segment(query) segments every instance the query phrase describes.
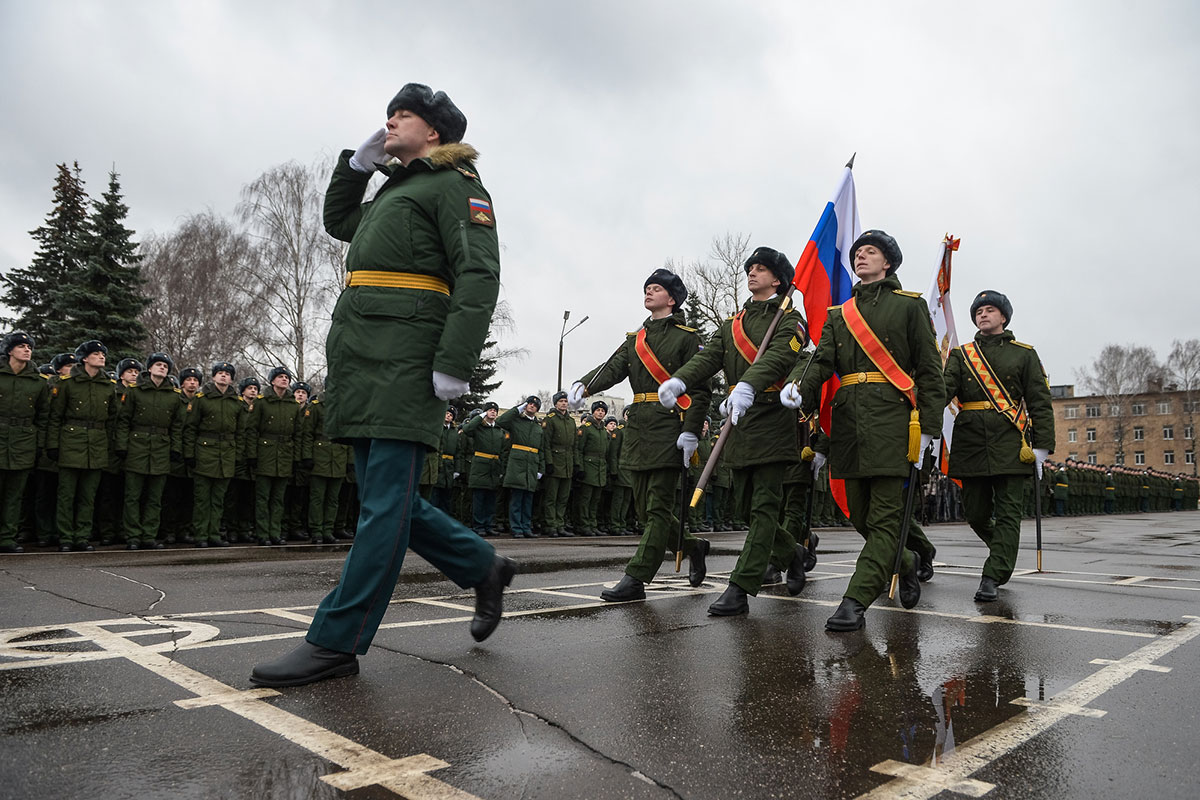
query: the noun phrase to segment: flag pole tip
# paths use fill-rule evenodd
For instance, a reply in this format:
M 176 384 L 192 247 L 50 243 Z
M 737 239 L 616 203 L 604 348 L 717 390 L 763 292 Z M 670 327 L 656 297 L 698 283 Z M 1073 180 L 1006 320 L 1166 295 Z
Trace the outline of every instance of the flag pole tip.
M 857 154 L 856 150 L 852 155 L 849 160 L 846 164 L 846 168 L 853 169 L 855 158 Z

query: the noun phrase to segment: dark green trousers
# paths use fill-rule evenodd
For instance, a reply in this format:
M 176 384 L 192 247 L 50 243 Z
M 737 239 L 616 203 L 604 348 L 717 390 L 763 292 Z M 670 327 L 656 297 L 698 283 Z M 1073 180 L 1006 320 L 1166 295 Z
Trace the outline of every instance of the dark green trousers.
M 643 582 L 651 582 L 662 565 L 666 552 L 675 553 L 679 535 L 679 524 L 677 508 L 679 501 L 678 493 L 681 470 L 676 469 L 632 470 L 634 503 L 636 516 L 643 526 L 643 532 L 637 550 L 625 569 L 626 574 Z M 684 532 L 684 554 L 688 556 L 696 539 L 689 532 Z
M 81 469 L 60 467 L 57 496 L 57 524 L 60 544 L 86 543 L 91 533 L 96 496 L 102 473 L 102 469 Z
M 544 489 L 543 513 L 546 529 L 551 530 L 559 530 L 565 526 L 572 479 L 549 476 L 543 479 Z
M 610 528 L 615 532 L 628 530 L 631 488 L 613 483 L 612 488 L 612 501 L 610 509 Z
M 20 522 L 22 505 L 29 476 L 33 470 L 0 470 L 0 545 L 11 546 L 16 544 L 18 539 L 18 527 Z
M 796 540 L 780 523 L 783 506 L 783 479 L 787 465 L 781 462 L 732 469 L 732 489 L 736 516 L 748 520 L 749 529 L 736 565 L 731 573 L 730 580 L 755 597 L 761 585 L 764 572 L 769 562 L 784 571 L 795 556 Z
M 811 483 L 796 482 L 784 484 L 783 490 L 784 498 L 780 521 L 782 526 L 789 532 L 798 543 L 804 543 L 808 538 L 810 531 L 805 529 L 804 521 L 810 492 Z M 814 515 L 815 511 L 816 496 L 813 495 Z
M 220 528 L 227 492 L 232 478 L 215 478 L 197 475 L 194 479 L 195 483 L 194 488 L 193 520 L 196 542 L 220 542 Z
M 167 475 L 146 475 L 129 471 L 124 477 L 124 505 L 123 522 L 125 541 L 133 543 L 151 543 L 157 538 L 161 515 L 163 491 L 167 481 Z
M 259 543 L 282 540 L 282 525 L 284 506 L 284 497 L 290 477 L 272 477 L 259 475 L 255 479 L 256 501 L 256 532 Z
M 911 520 L 906 545 L 908 550 L 917 554 L 925 561 L 932 563 L 936 549 L 925 533 L 916 519 L 915 514 Z
M 1019 546 L 1024 484 L 1030 481 L 1029 477 L 1018 475 L 999 475 L 962 479 L 962 502 L 967 521 L 980 539 L 988 546 L 989 555 L 983 567 L 982 576 L 992 578 L 1000 586 L 1008 581 L 1015 567 Z
M 857 560 L 855 570 L 844 596 L 855 600 L 865 606 L 870 606 L 879 595 L 889 587 L 898 546 L 904 502 L 904 479 L 899 477 L 876 477 L 857 479 L 846 479 L 845 484 L 851 524 L 866 540 Z M 906 548 L 901 569 L 907 571 L 913 567 L 913 553 Z
M 344 479 L 312 476 L 310 480 L 309 492 L 310 496 L 308 514 L 310 536 L 315 539 L 319 538 L 326 542 L 333 542 L 334 521 L 337 515 L 340 489 Z
M 581 484 L 579 488 L 579 517 L 583 530 L 594 531 L 598 529 L 598 521 L 597 516 L 603 487 Z

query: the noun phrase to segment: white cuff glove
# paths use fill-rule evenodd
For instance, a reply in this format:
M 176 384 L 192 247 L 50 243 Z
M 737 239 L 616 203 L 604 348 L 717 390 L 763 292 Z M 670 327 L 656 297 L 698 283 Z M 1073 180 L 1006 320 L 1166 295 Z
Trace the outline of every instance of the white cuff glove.
M 537 480 L 541 480 L 543 476 L 543 473 L 539 472 L 537 474 Z
M 448 401 L 458 398 L 467 393 L 469 389 L 469 381 L 461 380 L 435 370 L 432 374 L 432 379 L 434 394 L 439 400 Z
M 380 128 L 361 144 L 349 160 L 350 166 L 357 171 L 363 173 L 371 173 L 375 171 L 377 164 L 385 164 L 391 159 L 384 149 L 386 138 L 386 128 Z
M 1039 481 L 1043 476 L 1043 466 L 1045 461 L 1047 461 L 1050 453 L 1048 449 L 1038 448 L 1033 448 L 1033 452 L 1035 457 L 1035 467 Z
M 814 457 L 811 463 L 812 467 L 812 473 L 815 480 L 820 470 L 825 463 L 827 459 L 825 455 L 819 452 L 814 454 Z
M 792 409 L 799 409 L 802 404 L 802 399 L 799 387 L 796 382 L 788 382 L 783 388 L 780 393 L 780 399 L 782 404 L 786 407 Z
M 751 385 L 745 382 L 738 382 L 730 392 L 728 397 L 722 403 L 719 410 L 721 414 L 728 417 L 732 425 L 737 425 L 739 420 L 747 411 L 753 403 L 755 395 L 755 391 Z
M 922 463 L 925 455 L 935 438 L 933 435 L 921 433 L 920 448 L 918 458 L 918 464 Z
M 665 408 L 670 409 L 675 408 L 678 398 L 686 392 L 686 386 L 680 379 L 673 377 L 659 385 L 658 390 L 659 401 Z
M 452 477 L 456 480 L 460 477 L 461 473 L 459 472 L 454 472 Z
M 684 432 L 677 437 L 676 447 L 682 451 L 683 455 L 683 463 L 685 467 L 690 465 L 692 455 L 698 450 L 698 438 L 696 434 Z
M 571 410 L 578 410 L 582 408 L 584 403 L 586 389 L 583 383 L 576 381 L 570 388 L 567 394 L 569 406 Z

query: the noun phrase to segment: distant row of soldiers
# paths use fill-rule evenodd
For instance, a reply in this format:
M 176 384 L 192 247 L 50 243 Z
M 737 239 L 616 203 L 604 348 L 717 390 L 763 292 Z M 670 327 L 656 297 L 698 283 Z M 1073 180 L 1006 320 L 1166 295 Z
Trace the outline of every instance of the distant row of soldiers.
M 1043 489 L 1048 498 L 1053 500 L 1053 514 L 1057 516 L 1195 510 L 1200 500 L 1200 482 L 1196 477 L 1154 470 L 1092 464 L 1069 459 L 1047 469 Z
M 200 547 L 228 545 L 230 539 L 276 544 L 305 527 L 312 541 L 334 542 L 336 534 L 353 528 L 357 511 L 348 446 L 332 443 L 324 434 L 325 404 L 282 365 L 270 371 L 265 388 L 252 376 L 233 386 L 236 370 L 230 362 L 213 363 L 206 383 L 200 370 L 186 367 L 175 377 L 173 359 L 163 352 L 151 353 L 144 363 L 124 358 L 111 376 L 106 370 L 107 348 L 98 339 L 82 343 L 74 353 L 61 353 L 41 369 L 32 368 L 33 338 L 16 331 L 3 339 L 0 377 L 0 552 L 20 552 L 22 540 L 66 550 L 93 550 L 92 541 L 125 543 L 129 549 L 158 548 L 177 539 Z

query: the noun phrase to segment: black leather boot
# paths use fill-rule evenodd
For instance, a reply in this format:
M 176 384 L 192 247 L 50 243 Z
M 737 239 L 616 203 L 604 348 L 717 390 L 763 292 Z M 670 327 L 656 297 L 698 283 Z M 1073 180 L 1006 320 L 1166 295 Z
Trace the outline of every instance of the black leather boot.
M 601 599 L 608 602 L 625 602 L 645 599 L 644 583 L 640 580 L 625 574 L 620 581 L 613 587 L 601 592 Z
M 731 616 L 747 614 L 749 610 L 746 591 L 736 584 L 731 582 L 720 598 L 709 606 L 707 614 L 715 616 Z
M 927 582 L 931 580 L 934 575 L 934 571 L 933 560 L 936 556 L 936 549 L 929 558 L 921 557 L 921 562 L 917 572 L 920 582 Z
M 997 585 L 994 579 L 984 576 L 981 580 L 979 587 L 973 599 L 978 602 L 989 602 L 996 601 L 998 597 Z
M 806 550 L 802 544 L 797 544 L 793 558 L 787 570 L 786 579 L 786 585 L 789 595 L 796 596 L 800 594 L 806 584 L 806 576 L 804 566 Z
M 475 587 L 476 597 L 475 614 L 470 626 L 471 634 L 476 641 L 482 641 L 489 637 L 498 625 L 502 614 L 502 597 L 504 588 L 509 585 L 517 570 L 515 562 L 496 554 L 491 570 L 482 582 Z
M 854 631 L 862 628 L 864 624 L 865 607 L 857 601 L 848 597 L 844 597 L 834 614 L 826 621 L 826 629 L 835 632 L 845 632 Z
M 804 568 L 806 572 L 812 570 L 815 566 L 817 562 L 817 558 L 816 553 L 819 542 L 819 536 L 814 532 L 810 532 L 809 541 L 804 563 Z
M 773 565 L 769 563 L 763 575 L 762 581 L 762 585 L 771 585 L 780 583 L 783 579 L 781 571 Z
M 921 564 L 921 557 L 913 553 L 913 566 L 906 572 L 901 573 L 899 580 L 899 594 L 902 606 L 906 609 L 914 608 L 918 604 L 921 594 L 921 586 L 918 577 L 918 570 Z
M 710 541 L 696 538 L 689 556 L 689 569 L 688 578 L 690 586 L 697 587 L 702 584 L 707 574 L 706 557 L 711 547 Z
M 276 660 L 257 665 L 253 670 L 250 679 L 251 683 L 258 686 L 277 687 L 298 686 L 329 678 L 341 677 L 358 674 L 359 668 L 356 656 L 352 653 L 342 653 L 312 644 L 305 640 L 293 650 Z

